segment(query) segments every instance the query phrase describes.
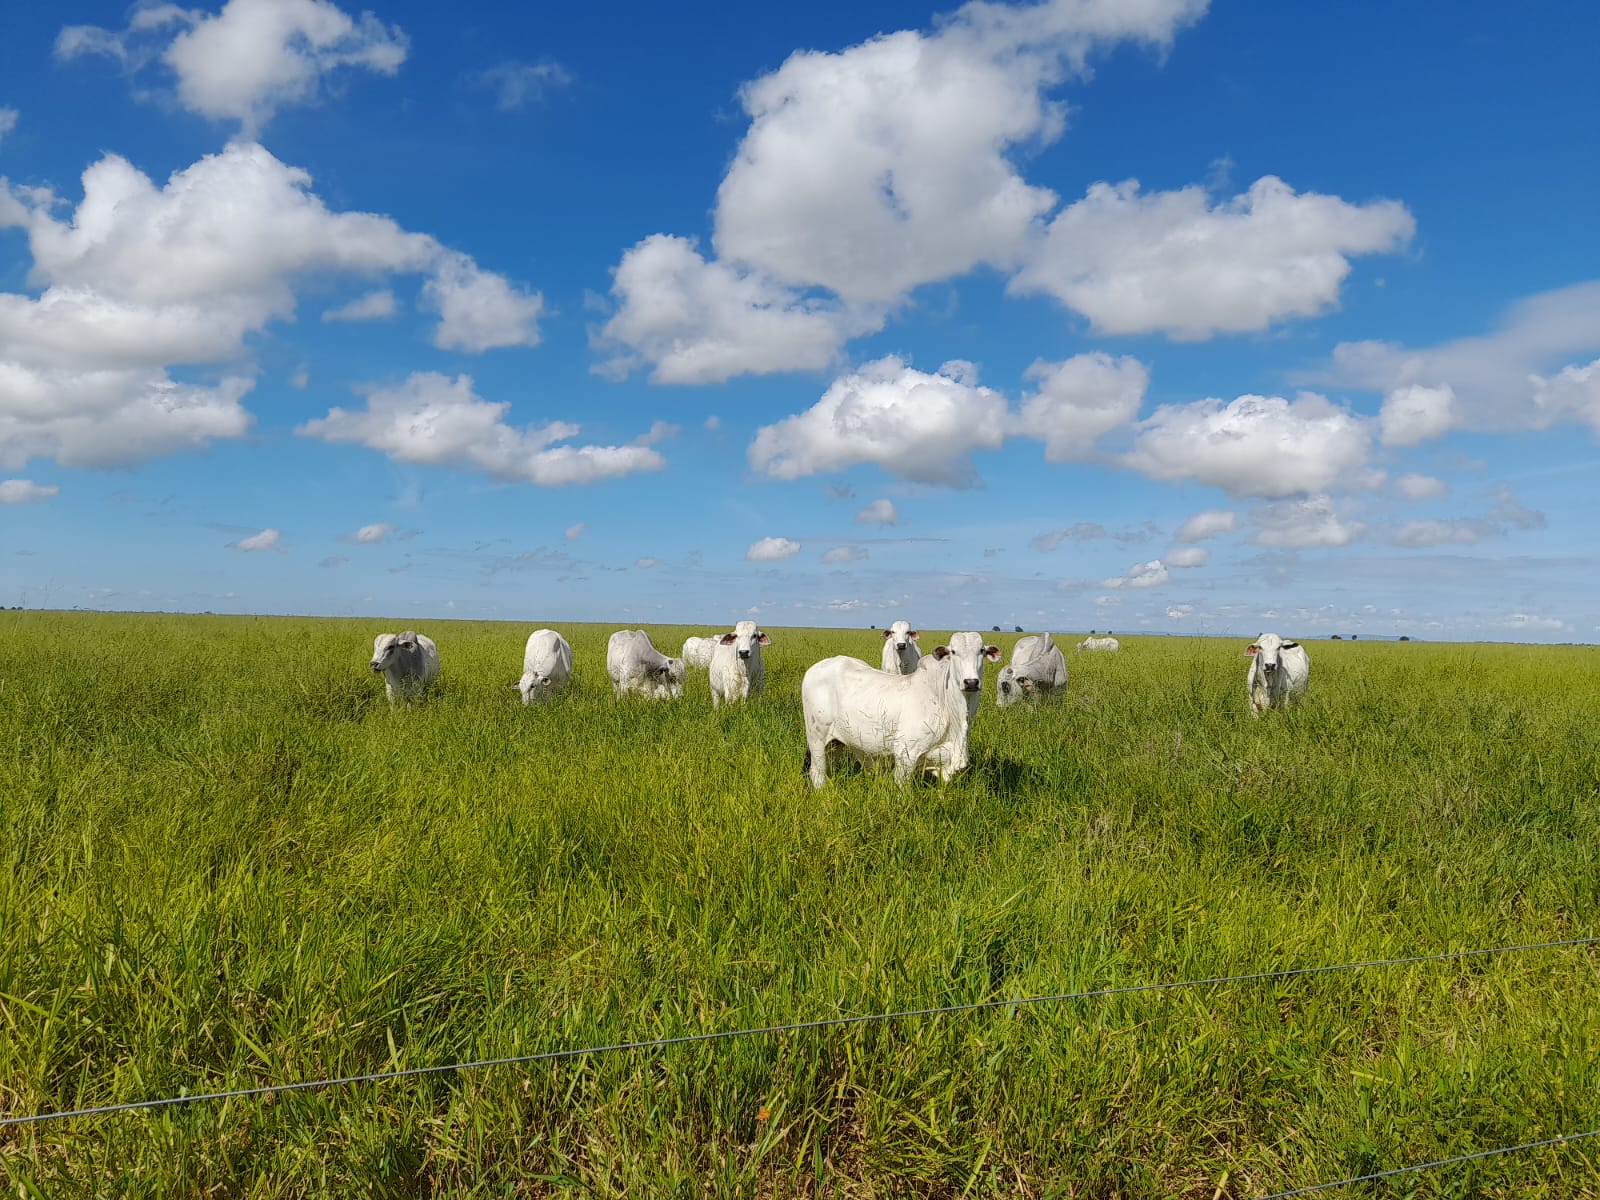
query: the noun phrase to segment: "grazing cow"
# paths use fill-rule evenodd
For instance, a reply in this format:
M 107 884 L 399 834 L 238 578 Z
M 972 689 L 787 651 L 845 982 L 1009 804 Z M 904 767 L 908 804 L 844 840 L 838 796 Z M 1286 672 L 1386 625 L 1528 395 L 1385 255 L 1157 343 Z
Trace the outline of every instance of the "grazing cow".
M 918 631 L 911 629 L 906 621 L 897 621 L 883 631 L 884 642 L 881 655 L 881 670 L 893 674 L 908 675 L 915 671 L 922 656 L 915 643 L 920 636 Z
M 522 677 L 514 686 L 521 694 L 524 705 L 550 698 L 566 687 L 571 675 L 573 660 L 571 645 L 558 632 L 548 629 L 540 629 L 531 634 L 526 643 Z
M 686 639 L 682 648 L 681 656 L 686 665 L 706 669 L 710 667 L 719 639 L 715 637 L 703 637 L 693 636 Z
M 1279 635 L 1263 632 L 1245 652 L 1252 660 L 1247 675 L 1247 688 L 1252 717 L 1259 717 L 1266 708 L 1284 708 L 1304 694 L 1308 687 L 1309 673 L 1309 655 L 1298 642 L 1283 640 Z
M 998 673 L 996 706 L 1003 708 L 1023 700 L 1052 696 L 1064 690 L 1067 682 L 1067 670 L 1063 653 L 1054 643 L 1051 633 L 1019 639 L 1013 651 L 1011 662 Z
M 961 631 L 930 654 L 940 665 L 916 669 L 910 675 L 884 674 L 849 656 L 831 657 L 814 664 L 804 675 L 801 690 L 807 746 L 804 768 L 815 788 L 823 787 L 828 777 L 827 751 L 832 744 L 842 745 L 864 761 L 886 757 L 894 759 L 896 781 L 903 783 L 920 770 L 935 770 L 945 782 L 968 765 L 970 728 L 985 661 L 996 661 L 1002 656 L 998 646 L 986 646 L 980 633 Z
M 409 630 L 398 634 L 381 634 L 376 636 L 370 666 L 373 672 L 384 674 L 386 696 L 391 704 L 420 697 L 440 672 L 440 660 L 436 644 L 428 637 Z
M 754 621 L 744 620 L 737 623 L 733 631 L 718 638 L 709 673 L 713 709 L 725 702 L 743 700 L 762 693 L 765 675 L 761 647 L 771 644 L 769 636 L 758 628 Z
M 656 649 L 645 630 L 621 630 L 612 634 L 608 643 L 607 666 L 617 697 L 633 691 L 651 698 L 674 699 L 682 696 L 685 667 L 682 659 L 665 657 Z
M 1077 644 L 1077 650 L 1082 651 L 1086 650 L 1093 651 L 1117 651 L 1120 645 L 1116 638 L 1109 636 L 1102 637 L 1092 636 Z

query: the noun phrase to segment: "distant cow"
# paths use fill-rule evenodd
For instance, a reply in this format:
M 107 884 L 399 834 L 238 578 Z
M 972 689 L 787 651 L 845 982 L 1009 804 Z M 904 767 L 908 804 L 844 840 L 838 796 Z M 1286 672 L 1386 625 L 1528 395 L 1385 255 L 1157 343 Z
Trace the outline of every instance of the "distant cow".
M 1000 670 L 997 685 L 997 706 L 1003 708 L 1022 700 L 1049 697 L 1063 691 L 1067 682 L 1067 670 L 1064 656 L 1049 632 L 1042 635 L 1025 637 L 1016 642 L 1010 663 Z
M 998 660 L 1002 654 L 997 646 L 987 646 L 978 632 L 954 633 L 948 646 L 939 646 L 930 654 L 940 665 L 920 668 L 908 675 L 884 674 L 849 656 L 830 657 L 815 664 L 805 673 L 801 687 L 807 748 L 804 767 L 814 787 L 821 788 L 828 779 L 828 747 L 841 744 L 861 759 L 893 758 L 895 779 L 903 783 L 920 770 L 936 770 L 946 782 L 968 765 L 973 702 L 980 693 L 984 662 Z
M 373 672 L 384 674 L 386 695 L 391 705 L 420 697 L 440 673 L 440 659 L 436 644 L 428 637 L 412 631 L 406 631 L 399 634 L 381 634 L 376 636 L 370 666 Z
M 718 707 L 721 703 L 741 700 L 760 694 L 764 686 L 765 673 L 761 650 L 763 646 L 771 644 L 769 636 L 758 628 L 754 621 L 746 620 L 737 623 L 733 631 L 718 638 L 709 673 L 713 708 Z
M 571 676 L 573 657 L 571 646 L 558 632 L 548 629 L 540 629 L 531 634 L 526 643 L 522 675 L 515 687 L 521 694 L 524 705 L 550 698 L 565 688 Z
M 1101 637 L 1091 636 L 1077 644 L 1077 651 L 1118 651 L 1119 643 L 1116 638 L 1108 636 Z
M 881 655 L 881 669 L 888 673 L 906 675 L 915 671 L 922 656 L 916 644 L 920 633 L 910 628 L 908 622 L 897 621 L 883 631 L 884 642 Z
M 631 692 L 652 698 L 675 699 L 681 697 L 685 672 L 683 660 L 662 655 L 653 645 L 647 633 L 642 630 L 621 630 L 612 634 L 608 642 L 607 669 L 618 697 Z
M 691 636 L 685 640 L 682 647 L 681 656 L 686 665 L 708 670 L 719 641 L 718 637 L 707 637 Z
M 1247 675 L 1247 688 L 1252 717 L 1259 717 L 1266 708 L 1284 708 L 1304 695 L 1308 687 L 1309 673 L 1309 655 L 1298 642 L 1285 641 L 1276 634 L 1262 633 L 1245 653 L 1252 659 Z

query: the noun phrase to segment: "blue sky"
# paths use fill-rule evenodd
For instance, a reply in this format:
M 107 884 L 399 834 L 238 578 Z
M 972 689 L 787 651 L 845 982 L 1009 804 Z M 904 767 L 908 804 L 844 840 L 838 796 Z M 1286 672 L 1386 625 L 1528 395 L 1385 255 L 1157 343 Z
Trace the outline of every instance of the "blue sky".
M 514 11 L 397 3 L 369 12 L 318 0 L 229 0 L 228 4 L 27 6 L 8 17 L 0 74 L 0 603 L 113 608 L 727 624 L 751 612 L 767 624 L 1038 628 L 1594 642 L 1600 627 L 1594 518 L 1600 457 L 1600 160 L 1592 130 L 1600 94 L 1590 55 L 1600 16 L 1589 3 L 1302 6 L 1171 0 L 966 5 L 647 6 Z

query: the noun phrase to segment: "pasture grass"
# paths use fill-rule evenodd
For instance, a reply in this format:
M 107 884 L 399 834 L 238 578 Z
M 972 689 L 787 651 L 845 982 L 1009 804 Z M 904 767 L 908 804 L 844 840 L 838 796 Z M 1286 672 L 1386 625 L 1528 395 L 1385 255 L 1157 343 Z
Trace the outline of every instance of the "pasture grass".
M 946 788 L 844 769 L 819 793 L 803 782 L 799 678 L 828 653 L 878 654 L 870 631 L 774 629 L 764 697 L 713 712 L 703 671 L 678 703 L 612 699 L 604 671 L 605 626 L 564 626 L 576 654 L 576 688 L 552 707 L 523 709 L 513 689 L 529 624 L 434 622 L 443 686 L 423 704 L 391 711 L 365 661 L 384 621 L 13 613 L 0 617 L 0 1104 L 5 1115 L 784 1022 L 1600 934 L 1600 655 L 1592 648 L 1313 642 L 1309 702 L 1255 722 L 1246 711 L 1241 641 L 1126 637 L 1118 655 L 1073 654 L 1064 703 L 997 712 L 989 674 L 969 771 Z M 807 1031 L 0 1130 L 0 1174 L 16 1196 L 250 1196 L 1241 1197 L 1600 1126 L 1600 952 L 1567 949 Z M 1600 1146 L 1589 1141 L 1400 1178 L 1356 1195 L 1600 1197 Z M 692 629 L 652 628 L 671 653 Z

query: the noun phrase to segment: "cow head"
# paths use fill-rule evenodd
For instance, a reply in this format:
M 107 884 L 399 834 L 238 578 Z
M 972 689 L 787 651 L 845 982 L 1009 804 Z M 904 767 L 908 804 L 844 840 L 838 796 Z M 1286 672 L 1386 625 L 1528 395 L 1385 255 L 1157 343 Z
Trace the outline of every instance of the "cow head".
M 739 659 L 747 660 L 751 658 L 757 647 L 771 644 L 769 636 L 759 629 L 754 621 L 746 620 L 737 623 L 733 632 L 722 635 L 719 640 L 721 645 L 736 645 Z
M 998 646 L 985 645 L 981 634 L 974 632 L 963 632 L 952 635 L 948 645 L 936 647 L 932 656 L 941 661 L 948 660 L 952 676 L 966 692 L 980 692 L 982 674 L 985 661 L 999 661 L 1003 654 Z
M 919 632 L 910 628 L 908 622 L 902 621 L 897 621 L 883 631 L 883 637 L 889 640 L 897 653 L 904 651 L 910 643 L 917 641 L 920 636 Z
M 1285 641 L 1278 635 L 1270 633 L 1263 633 L 1247 648 L 1246 655 L 1254 658 L 1257 665 L 1267 678 L 1272 678 L 1281 667 L 1281 651 L 1297 648 L 1299 643 L 1290 641 Z
M 376 636 L 370 665 L 371 671 L 382 673 L 393 659 L 396 652 L 397 637 L 393 634 L 381 634 Z

